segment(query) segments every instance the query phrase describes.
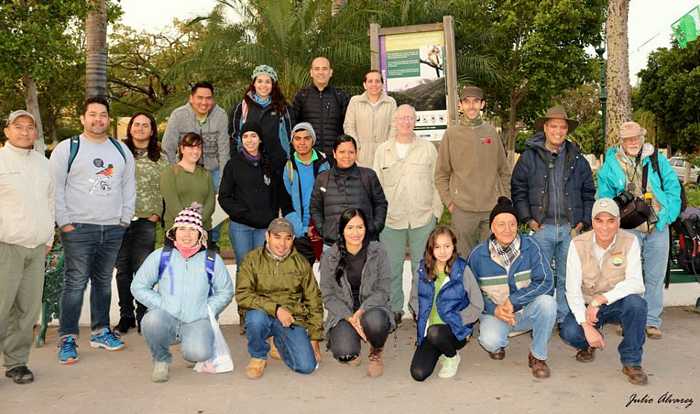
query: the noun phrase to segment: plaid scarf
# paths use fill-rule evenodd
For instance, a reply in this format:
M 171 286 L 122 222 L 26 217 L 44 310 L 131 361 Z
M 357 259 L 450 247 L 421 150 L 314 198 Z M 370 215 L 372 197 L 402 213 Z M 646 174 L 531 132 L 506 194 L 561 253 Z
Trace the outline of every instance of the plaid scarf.
M 520 237 L 518 236 L 507 246 L 503 246 L 498 242 L 493 234 L 489 238 L 489 249 L 491 257 L 494 261 L 503 267 L 508 271 L 512 264 L 520 254 Z

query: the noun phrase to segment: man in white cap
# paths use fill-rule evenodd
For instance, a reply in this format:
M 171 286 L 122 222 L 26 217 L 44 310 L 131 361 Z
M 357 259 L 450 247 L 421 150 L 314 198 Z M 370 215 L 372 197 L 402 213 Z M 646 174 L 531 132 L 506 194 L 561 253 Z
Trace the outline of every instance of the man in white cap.
M 568 344 L 578 349 L 576 359 L 580 362 L 593 362 L 596 348 L 604 348 L 605 342 L 600 330 L 605 323 L 620 323 L 624 330 L 624 338 L 618 347 L 623 373 L 633 385 L 643 385 L 647 383 L 647 376 L 641 367 L 647 309 L 647 303 L 641 296 L 645 291 L 642 276 L 640 245 L 635 235 L 620 228 L 620 213 L 616 202 L 608 197 L 596 201 L 592 209 L 592 232 L 585 233 L 574 238 L 568 251 L 567 264 L 566 295 L 571 311 L 560 326 L 560 337 Z
M 37 319 L 41 306 L 46 254 L 53 242 L 54 230 L 54 186 L 49 171 L 49 163 L 43 154 L 32 149 L 37 136 L 35 119 L 28 111 L 16 110 L 9 115 L 4 133 L 7 138 L 6 145 L 0 149 L 0 234 L 0 354 L 4 355 L 5 375 L 18 384 L 25 384 L 34 381 L 34 375 L 27 367 L 33 334 L 33 326 Z

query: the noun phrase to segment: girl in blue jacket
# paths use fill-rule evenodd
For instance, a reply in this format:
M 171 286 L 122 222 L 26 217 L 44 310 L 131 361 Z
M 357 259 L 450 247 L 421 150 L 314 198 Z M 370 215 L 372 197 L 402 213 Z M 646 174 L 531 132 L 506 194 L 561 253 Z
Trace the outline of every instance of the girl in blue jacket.
M 482 294 L 474 277 L 465 260 L 457 255 L 455 248 L 456 244 L 456 236 L 448 226 L 438 226 L 431 233 L 428 239 L 425 252 L 413 284 L 410 307 L 417 322 L 417 347 L 413 357 L 410 369 L 412 377 L 417 381 L 423 381 L 431 375 L 438 361 L 443 361 L 438 376 L 442 378 L 451 378 L 456 374 L 460 361 L 458 350 L 464 347 L 472 331 L 472 327 L 482 311 L 484 306 Z

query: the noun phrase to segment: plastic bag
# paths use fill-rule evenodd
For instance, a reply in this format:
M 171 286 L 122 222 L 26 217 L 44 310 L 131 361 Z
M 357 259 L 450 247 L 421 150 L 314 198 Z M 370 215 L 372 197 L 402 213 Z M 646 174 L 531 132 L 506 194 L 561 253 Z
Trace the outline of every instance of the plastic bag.
M 234 367 L 233 361 L 231 357 L 230 350 L 224 338 L 217 321 L 210 307 L 208 311 L 210 321 L 214 335 L 214 347 L 212 357 L 206 361 L 196 363 L 193 369 L 194 371 L 202 373 L 223 373 L 233 371 Z

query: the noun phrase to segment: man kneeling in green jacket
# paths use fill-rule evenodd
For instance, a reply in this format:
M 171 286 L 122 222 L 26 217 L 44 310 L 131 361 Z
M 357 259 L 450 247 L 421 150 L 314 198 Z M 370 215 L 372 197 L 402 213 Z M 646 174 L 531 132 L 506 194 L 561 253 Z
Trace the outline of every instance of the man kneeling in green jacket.
M 237 274 L 236 289 L 236 298 L 239 308 L 245 312 L 245 325 L 249 352 L 251 359 L 246 369 L 246 375 L 251 379 L 257 379 L 262 376 L 267 362 L 268 352 L 271 356 L 281 358 L 289 368 L 296 372 L 307 374 L 313 373 L 320 359 L 320 350 L 319 343 L 322 339 L 322 328 L 323 308 L 320 290 L 308 261 L 293 248 L 294 231 L 290 222 L 283 218 L 277 218 L 271 222 L 267 229 L 265 245 L 252 251 L 245 257 Z M 271 349 L 270 336 L 279 354 Z

